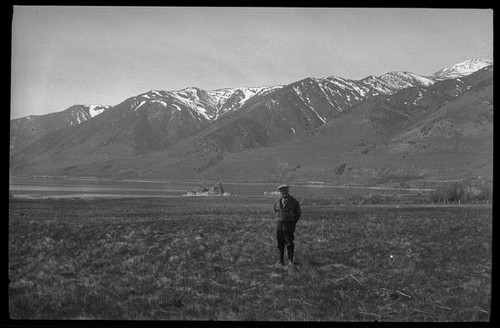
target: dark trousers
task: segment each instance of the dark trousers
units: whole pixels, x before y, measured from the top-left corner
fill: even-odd
[[[277,222],[277,235],[278,247],[280,254],[284,254],[284,250],[286,246],[287,251],[288,259],[291,260],[293,259],[294,247],[294,234],[296,222],[288,222]]]

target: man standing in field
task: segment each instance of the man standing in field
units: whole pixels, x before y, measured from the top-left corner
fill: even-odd
[[[299,202],[289,194],[289,185],[282,185],[277,188],[281,192],[281,197],[274,204],[274,212],[277,223],[277,237],[279,253],[279,264],[284,266],[284,257],[285,245],[287,250],[288,263],[292,265],[294,264],[294,242],[293,244],[295,227],[297,222],[301,216],[301,211]]]

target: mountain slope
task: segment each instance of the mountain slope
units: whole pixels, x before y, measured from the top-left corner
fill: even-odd
[[[469,84],[464,92],[454,99],[446,103],[436,112],[415,124],[409,129],[393,138],[388,144],[387,153],[412,158],[413,163],[421,163],[423,157],[428,161],[434,158],[438,164],[450,172],[460,172],[469,174],[492,175],[493,125],[493,70],[491,66],[477,72],[472,78],[476,80],[474,84]],[[461,78],[468,82],[473,79]]]
[[[112,106],[92,105],[75,105],[63,111],[44,115],[32,115],[10,121],[10,128],[11,134],[10,147],[11,151],[15,152],[32,142],[48,134],[53,131],[66,127],[75,126],[88,120],[100,114]]]
[[[203,173],[202,178],[222,179],[236,179],[241,178],[252,180],[257,178],[280,181],[291,179],[368,183],[375,183],[391,179],[413,179],[432,176],[461,177],[479,175],[492,176],[492,67],[482,70],[466,78],[439,82],[427,88],[410,88],[389,96],[377,96],[369,99],[316,129],[312,135],[283,144],[246,153],[226,154],[224,160]]]
[[[221,128],[204,137],[198,144],[197,148],[206,149],[210,152],[233,152],[264,147],[283,142],[295,137],[306,134],[355,105],[375,95],[382,94],[390,94],[412,86],[432,85],[433,81],[413,73],[401,72],[392,72],[379,77],[371,77],[357,81],[335,77],[330,77],[322,79],[308,78],[291,84],[265,96],[256,101],[250,101],[242,107],[242,111],[233,117],[233,121],[229,124],[223,124]]]

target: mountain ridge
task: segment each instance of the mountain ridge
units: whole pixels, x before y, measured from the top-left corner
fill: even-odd
[[[407,87],[412,83],[408,83],[408,76],[414,77],[414,80],[421,80],[423,85],[427,85],[436,81],[454,78],[461,76],[451,76],[445,77],[444,73],[452,72],[456,75],[466,76],[480,69],[493,64],[494,61],[476,58],[467,60],[446,68],[444,68],[428,76],[405,71],[390,71],[378,77],[371,75],[358,80],[346,79],[335,76],[331,76],[324,78],[317,78],[309,77],[303,79],[317,79],[321,80],[328,79],[332,79],[347,81],[364,82],[374,80],[390,81],[391,77],[400,76],[400,80],[406,80],[407,85],[401,87]],[[222,88],[211,90],[204,90],[197,87],[188,87],[174,91],[167,91],[155,89],[138,94],[136,97],[144,94],[165,92],[174,93],[182,93],[192,89],[202,90],[215,97],[219,94],[229,93],[226,98],[230,97],[234,92],[241,92],[245,93],[250,92],[259,93],[263,90],[279,89],[286,85],[264,85],[255,87],[234,87]],[[75,106],[96,107],[112,107],[112,105],[74,105],[65,110]],[[400,90],[401,88],[396,88],[393,84],[390,88],[382,89],[384,93],[396,90]],[[39,115],[30,115],[20,118],[36,117],[58,113],[60,112],[51,112],[51,113]],[[406,79],[401,77],[407,75]],[[21,119],[17,117],[15,120]],[[399,81],[400,85],[403,82]],[[257,92],[253,90],[258,90]]]

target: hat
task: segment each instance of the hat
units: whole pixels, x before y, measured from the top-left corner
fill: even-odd
[[[279,185],[281,186],[277,187],[277,190],[285,189],[289,188],[289,185]]]

